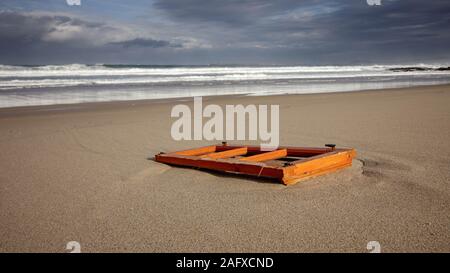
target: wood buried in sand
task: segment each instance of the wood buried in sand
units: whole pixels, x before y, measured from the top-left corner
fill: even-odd
[[[230,150],[219,152],[202,155],[199,157],[204,158],[219,159],[228,158],[236,156],[243,155],[247,154],[247,148],[245,147],[241,148],[238,148]]]
[[[287,156],[287,149],[280,149],[282,150],[277,150],[269,152],[267,152],[239,159],[242,161],[256,162],[260,162],[282,158]]]
[[[287,185],[294,184],[301,180],[328,173],[350,166],[356,154],[355,149],[328,147],[324,148],[302,147],[279,147],[279,149],[274,151],[263,151],[257,146],[238,146],[218,145],[216,146],[208,146],[176,152],[159,154],[154,157],[157,162],[180,166],[186,166],[239,174],[270,178],[275,179]]]

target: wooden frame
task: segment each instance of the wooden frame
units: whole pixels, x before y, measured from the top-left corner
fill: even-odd
[[[294,184],[301,180],[331,172],[350,166],[357,152],[353,149],[343,148],[335,148],[333,144],[323,148],[289,147],[280,147],[276,150],[272,151],[261,151],[260,147],[256,146],[230,146],[225,143],[221,145],[209,146],[169,153],[161,153],[155,156],[155,161],[173,165],[193,167],[212,170],[262,177],[272,178],[282,182],[286,185]]]

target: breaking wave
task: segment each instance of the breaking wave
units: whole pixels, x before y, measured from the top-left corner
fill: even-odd
[[[218,65],[202,66],[113,65],[98,64],[94,65],[71,64],[67,65],[23,66],[0,65],[0,107],[102,101],[183,97],[198,95],[250,94],[253,95],[295,93],[311,93],[399,87],[426,84],[450,83],[450,68],[447,64],[383,65],[355,66],[223,66]]]

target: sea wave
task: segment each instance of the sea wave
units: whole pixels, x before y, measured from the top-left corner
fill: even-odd
[[[346,78],[369,78],[417,76],[450,75],[450,71],[440,69],[446,65],[417,64],[413,66],[389,65],[349,66],[164,66],[112,65],[96,64],[98,65],[72,64],[68,65],[20,66],[0,65],[0,90],[8,90],[28,88],[62,87],[104,85],[133,85],[171,83],[175,84],[199,82],[209,83],[226,82],[239,82],[277,80],[320,80]]]
[[[406,66],[404,65],[380,65],[358,66],[161,66],[139,65],[106,65],[100,64],[94,65],[74,64],[68,65],[23,66],[0,65],[0,76],[4,77],[39,76],[54,75],[52,76],[70,75],[74,76],[97,75],[170,75],[197,74],[225,74],[244,73],[248,74],[257,73],[264,73],[268,74],[275,73],[327,73],[334,72],[338,73],[351,72],[380,71],[391,71],[397,69],[412,67],[423,68],[424,70],[435,69],[442,67],[447,67],[447,65],[439,64],[419,64]]]

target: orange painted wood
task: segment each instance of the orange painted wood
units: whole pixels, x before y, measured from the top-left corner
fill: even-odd
[[[166,154],[159,154],[154,157],[157,162],[181,166],[185,166],[248,175],[271,178],[278,180],[286,185],[291,185],[305,179],[332,172],[352,165],[352,160],[356,155],[355,149],[338,148],[334,149],[328,148],[288,147],[284,147],[274,151],[269,152],[261,151],[259,147],[255,146],[237,146],[219,145],[204,147]],[[249,157],[238,159],[229,158],[231,157],[245,154],[250,155]],[[299,159],[294,161],[281,160],[286,156]],[[272,163],[277,159],[281,161],[277,164]],[[270,160],[270,162],[263,162]]]
[[[216,151],[216,146],[208,146],[204,147],[193,149],[176,152],[175,153],[179,155],[193,156],[202,155],[208,153],[212,153]]]
[[[219,159],[230,158],[236,156],[244,155],[247,154],[247,148],[245,147],[241,147],[243,148],[238,148],[230,150],[219,152],[207,154],[201,156],[199,157],[203,158]]]
[[[283,182],[286,184],[290,184],[295,183],[305,178],[309,178],[334,171],[343,167],[350,166],[352,162],[352,158],[356,155],[354,150],[348,150],[350,151],[337,152],[333,152],[328,154],[324,154],[307,160],[303,160],[298,162],[292,162],[294,166],[290,166],[284,169],[284,175]]]
[[[304,147],[297,147],[281,146],[277,148],[280,149],[286,149],[288,153],[288,156],[297,156],[302,157],[319,155],[324,153],[334,151],[330,148],[326,147],[322,148]],[[266,151],[261,151],[260,147],[258,146],[246,146],[248,150],[248,154],[256,154],[261,153]],[[215,147],[217,152],[231,149],[234,149],[242,146],[223,145],[219,145]],[[342,150],[343,149],[336,148],[335,151]]]
[[[167,156],[167,153],[162,155],[156,155],[155,157],[156,161],[164,163],[182,166],[186,166],[195,167],[213,170],[244,174],[264,177],[273,178],[280,180],[283,178],[283,170],[279,168],[273,167],[268,167],[256,164],[242,163],[231,163],[224,160],[220,160],[196,159],[194,157],[176,156]]]
[[[273,160],[285,157],[287,156],[287,149],[280,149],[282,150],[277,150],[269,152],[266,152],[247,157],[241,158],[240,161],[259,162],[261,162],[269,160]]]

